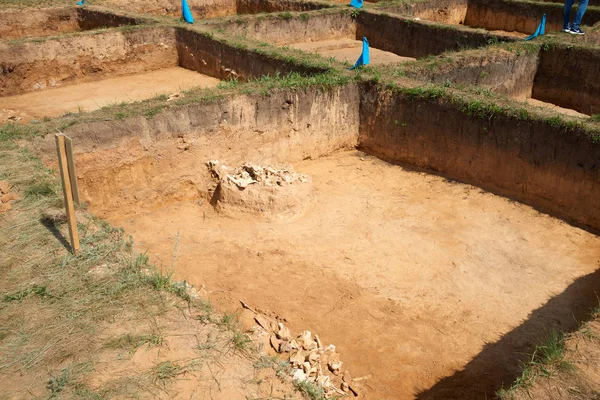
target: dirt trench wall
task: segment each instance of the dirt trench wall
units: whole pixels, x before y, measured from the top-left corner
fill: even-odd
[[[450,24],[463,24],[467,13],[468,0],[436,0],[434,1],[423,1],[412,4],[410,3],[402,3],[386,6],[382,6],[378,9],[394,13],[413,16],[425,20]]]
[[[413,12],[413,16],[423,19],[436,22],[440,22],[450,24],[463,24],[467,15],[468,5],[468,0],[437,0],[433,3],[418,3],[414,5]]]
[[[181,0],[104,0],[103,5],[134,11],[140,13],[145,13],[157,15],[166,15],[174,17],[181,17]],[[188,4],[193,14],[196,19],[207,18],[211,18],[236,14],[236,0],[188,0]]]
[[[60,86],[75,82],[82,82],[102,78],[143,72],[176,66],[178,62],[174,31],[170,28],[148,28],[138,30],[114,31],[91,34],[84,34],[58,39],[51,39],[40,42],[30,41],[19,43],[0,43],[0,97]]]
[[[144,21],[102,10],[90,8],[61,7],[63,8],[25,9],[10,9],[0,10],[0,40],[11,40],[21,38],[25,38],[49,36],[78,31],[114,27],[125,25],[135,25],[143,23]]]
[[[545,13],[547,14],[547,23],[546,27],[547,31],[553,31],[562,29],[562,6],[551,4],[518,2],[508,1],[495,1],[479,0],[470,2],[465,20],[465,24],[475,28],[482,28],[490,30],[495,30],[514,31],[526,33],[534,33],[541,20],[541,16]]]
[[[349,15],[337,12],[322,14],[311,14],[304,18],[293,18],[289,19],[277,18],[265,18],[223,23],[211,25],[212,29],[223,29],[232,35],[241,35],[252,39],[280,45],[323,40],[356,37],[356,25]]]
[[[600,143],[595,143],[581,131],[565,131],[546,122],[518,119],[510,116],[496,115],[492,118],[483,118],[465,113],[459,105],[442,100],[413,98],[381,89],[373,85],[366,88],[361,103],[361,123],[359,144],[364,150],[393,162],[405,163],[413,167],[435,171],[450,178],[473,184],[531,205],[543,211],[600,231]]]
[[[546,31],[557,31],[562,29],[563,9],[564,3],[560,4],[504,0],[470,0],[465,22],[466,25],[477,28],[484,28],[490,30],[495,30],[514,31],[526,33],[534,33],[540,22],[543,14],[547,15]],[[593,25],[600,20],[600,9],[588,8],[585,15],[584,24],[589,25]],[[574,16],[577,7],[574,7],[572,15]]]
[[[234,166],[247,162],[269,164],[286,163],[324,156],[343,148],[353,148],[357,145],[359,122],[359,91],[355,84],[324,92],[317,89],[275,91],[271,96],[253,95],[233,95],[215,103],[174,107],[150,119],[139,117],[116,121],[103,121],[74,125],[64,132],[73,138],[80,188],[85,201],[94,200],[95,212],[113,212],[121,207],[143,210],[177,200],[205,199],[212,180],[205,165],[207,161],[217,159]],[[49,135],[39,143],[37,151],[47,160],[53,162],[54,138]]]
[[[237,0],[237,14],[252,14],[285,11],[311,11],[326,8],[327,5],[309,1],[287,0]]]
[[[77,11],[79,26],[81,30],[91,30],[101,28],[107,28],[131,25],[136,25],[144,23],[146,21],[123,15],[116,14],[104,11],[97,10],[86,7],[87,8],[78,8]]]
[[[69,32],[74,32],[79,30],[77,9],[70,7],[66,8],[32,9],[10,9],[0,10],[0,40],[11,40],[28,37],[36,37],[52,35]]]
[[[236,0],[211,0],[209,1],[190,1],[189,6],[195,19],[206,18],[213,18],[232,15],[236,14]],[[178,16],[181,12],[180,2],[175,4],[175,12]]]
[[[274,76],[278,73],[284,75],[294,71],[304,74],[316,74],[326,72],[326,69],[315,68],[299,66],[283,60],[270,58],[265,55],[242,49],[217,41],[199,33],[184,29],[176,29],[179,66],[192,70],[220,79],[227,80],[235,78],[243,81],[264,76]]]
[[[253,14],[266,12],[289,11],[307,11],[327,7],[326,4],[316,2],[285,0],[287,1],[263,0],[188,0],[188,4],[195,19],[212,18],[235,15],[236,14]],[[146,13],[179,17],[181,16],[181,0],[105,0],[103,4],[107,5],[109,4],[117,7],[135,11],[141,13]]]
[[[532,96],[536,99],[551,103],[587,114],[600,114],[600,50],[596,49],[564,46],[551,46],[546,50],[542,52],[538,73],[535,78]]]
[[[457,28],[440,26],[420,21],[411,20],[379,13],[362,11],[357,18],[357,38],[367,37],[371,46],[381,50],[388,51],[403,56],[418,58],[439,54],[448,51],[456,51],[466,48],[475,48],[488,45],[490,40],[498,40],[498,36]]]
[[[524,99],[532,96],[532,89],[540,58],[539,53],[534,51],[527,52],[523,50],[521,54],[501,49],[488,49],[484,52],[477,50],[469,51],[450,59],[451,63],[445,63],[436,68],[423,68],[412,74],[409,70],[408,75],[415,78],[441,84],[448,82],[458,85],[477,86],[487,88],[496,93],[519,99]]]

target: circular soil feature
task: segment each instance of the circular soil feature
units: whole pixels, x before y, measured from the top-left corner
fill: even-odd
[[[234,217],[245,217],[252,215],[272,221],[290,220],[301,215],[310,205],[313,195],[313,186],[311,178],[307,175],[295,173],[291,166],[282,167],[262,166],[247,163],[237,168],[232,168],[215,161],[211,161],[207,164],[213,176],[218,182],[211,201],[217,211],[226,215]]]

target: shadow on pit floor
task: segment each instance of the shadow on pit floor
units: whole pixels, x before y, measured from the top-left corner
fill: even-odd
[[[592,308],[599,303],[597,292],[600,292],[600,270],[577,279],[563,292],[550,299],[546,304],[532,312],[527,320],[494,343],[487,344],[479,354],[466,365],[464,369],[440,381],[429,389],[418,394],[416,398],[421,400],[444,399],[492,399],[496,397],[495,392],[504,387],[510,387],[518,376],[522,374],[522,362],[530,359],[534,346],[552,329],[564,332],[572,332],[578,329],[580,322],[589,319]]]

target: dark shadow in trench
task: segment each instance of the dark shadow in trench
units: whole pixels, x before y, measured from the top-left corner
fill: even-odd
[[[49,230],[55,237],[68,251],[72,251],[69,241],[65,238],[57,227],[57,223],[54,221],[50,219],[46,218],[41,218],[40,220],[41,224]]]
[[[522,362],[529,360],[536,344],[540,342],[549,331],[553,329],[564,332],[572,332],[578,329],[580,322],[589,319],[592,308],[599,303],[597,292],[600,292],[600,269],[595,272],[577,279],[563,292],[550,299],[545,305],[531,312],[528,319],[494,343],[486,344],[482,351],[461,370],[435,384],[433,387],[418,394],[416,399],[462,399],[493,399],[500,388],[509,388],[522,372]]]

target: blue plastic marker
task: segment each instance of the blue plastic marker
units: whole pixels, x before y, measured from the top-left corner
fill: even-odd
[[[538,26],[535,32],[530,36],[525,39],[527,41],[531,40],[539,36],[541,36],[545,35],[546,19],[546,14],[543,14],[541,22]]]
[[[84,6],[84,1],[86,0],[81,0],[77,2],[76,5],[82,6],[83,4]]]
[[[356,68],[360,66],[367,65],[370,63],[370,56],[369,43],[366,37],[364,37],[363,40],[362,53],[358,59],[355,64],[350,70],[354,70]]]
[[[362,8],[364,0],[351,0],[350,4],[349,5],[355,8]]]
[[[186,0],[182,0],[182,12],[183,18],[186,22],[191,24],[194,23],[194,19],[188,4]]]

